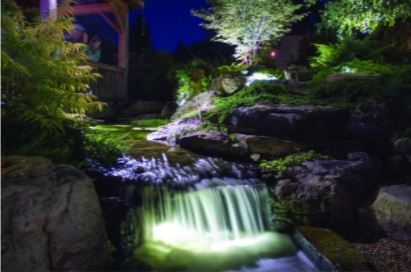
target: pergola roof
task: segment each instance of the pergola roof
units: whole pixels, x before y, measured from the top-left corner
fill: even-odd
[[[144,6],[144,0],[77,0],[74,5],[84,5],[97,4],[108,3],[116,5],[126,6],[130,9],[136,9],[143,8]]]

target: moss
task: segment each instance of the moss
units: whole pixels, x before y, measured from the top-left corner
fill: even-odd
[[[183,114],[179,117],[179,119],[183,119],[197,117],[199,116],[199,112],[197,110],[194,110],[187,112]]]
[[[299,226],[298,229],[304,236],[308,240],[314,245],[316,249],[334,264],[339,271],[369,271],[370,269],[367,260],[363,254],[353,247],[350,243],[334,232],[328,229],[308,226]]]
[[[259,165],[260,169],[266,172],[278,172],[280,173],[285,172],[288,167],[292,166],[297,165],[305,161],[317,159],[325,160],[323,159],[329,159],[329,157],[324,155],[318,154],[311,150],[311,151],[306,152],[302,153],[292,154],[276,160],[266,161],[268,160],[263,160]]]

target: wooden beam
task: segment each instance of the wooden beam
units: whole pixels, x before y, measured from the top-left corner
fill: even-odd
[[[107,3],[102,3],[100,4],[95,4],[79,5],[75,5],[71,6],[71,7],[73,11],[73,15],[81,16],[82,15],[96,14],[103,13],[108,13],[113,11],[112,5],[111,5]]]
[[[108,24],[118,33],[120,33],[121,32],[119,28],[117,26],[106,14],[101,12],[101,13],[98,14],[106,21],[107,25]]]

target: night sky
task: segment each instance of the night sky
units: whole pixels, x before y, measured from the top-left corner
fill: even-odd
[[[155,48],[161,50],[170,51],[174,50],[176,46],[180,41],[187,45],[189,45],[209,37],[199,24],[201,20],[191,15],[190,11],[193,9],[198,9],[207,7],[206,0],[177,0],[173,1],[159,0],[147,0],[145,6],[143,13],[145,17],[149,30],[151,38]]]

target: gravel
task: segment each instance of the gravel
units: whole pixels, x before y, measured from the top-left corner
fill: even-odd
[[[355,243],[354,246],[358,249],[367,257],[369,261],[377,271],[384,271],[390,272],[394,271],[399,272],[411,272],[411,248],[397,241],[387,238],[383,238],[374,243]]]

